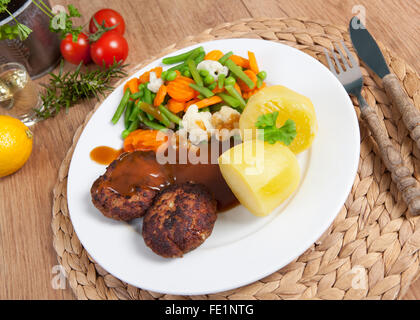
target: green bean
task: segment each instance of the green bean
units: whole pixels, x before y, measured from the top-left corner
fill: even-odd
[[[173,71],[179,70],[186,66],[186,63],[184,62],[182,63],[181,63],[167,70],[168,72]]]
[[[166,129],[165,127],[153,121],[151,121],[148,119],[147,118],[143,112],[141,111],[138,115],[138,119],[142,122],[147,126],[153,129],[158,130]]]
[[[152,104],[153,102],[152,96],[152,92],[146,87],[145,86],[143,99],[145,103]]]
[[[145,102],[141,102],[140,104],[139,102],[139,108],[147,114],[149,114],[155,118],[160,121],[164,121],[164,120],[161,114],[158,109],[157,109],[153,106],[150,104]]]
[[[227,60],[225,64],[233,74],[234,74],[239,78],[251,89],[253,89],[255,86],[254,82],[242,71],[242,69],[237,66],[231,59]]]
[[[130,125],[131,121],[129,119],[130,116],[132,111],[135,104],[135,103],[132,99],[130,102],[129,100],[127,107],[125,111],[124,117],[124,121],[125,127],[127,130]]]
[[[182,54],[175,56],[164,58],[162,61],[163,64],[173,64],[187,60],[193,53],[200,52],[204,52],[204,51],[203,47],[199,46],[201,47],[196,48]]]
[[[231,51],[227,53],[218,60],[222,65],[225,65],[226,62],[230,57],[231,56],[233,55],[233,52]]]
[[[179,126],[182,120],[182,119],[177,116],[165,107],[162,105],[161,105],[158,107],[162,114],[163,114],[171,121],[177,124]]]
[[[144,89],[141,90],[133,94],[131,94],[130,98],[134,100],[137,100],[141,98],[144,94]]]
[[[239,101],[240,105],[243,108],[241,109],[245,108],[246,104],[245,100],[242,97],[238,91],[232,86],[228,85],[229,86],[225,86],[226,91],[234,98]]]
[[[218,79],[218,88],[221,89],[224,87],[224,84],[226,76],[223,74],[219,74]]]
[[[122,100],[121,100],[119,105],[111,120],[114,125],[116,124],[121,117],[126,107],[129,100],[130,96],[131,93],[129,89],[127,89],[124,94]]]
[[[134,121],[137,117],[139,112],[140,112],[139,104],[142,101],[138,101],[140,102],[136,104],[135,104],[129,117],[129,121]]]
[[[147,113],[146,114],[147,118],[151,121],[153,121],[155,119],[151,114]]]
[[[260,88],[262,86],[263,82],[263,80],[261,78],[257,77],[257,88]]]
[[[190,58],[194,61],[197,66],[204,58],[205,57],[205,53],[203,52],[201,53],[193,53]],[[169,72],[179,70],[177,71],[187,70],[188,67],[185,61],[167,70]]]
[[[206,97],[200,94],[196,97],[200,100],[206,99],[204,98]]]
[[[139,118],[135,118],[137,119],[134,119],[133,123],[132,121],[131,123],[127,130],[129,133],[133,132],[135,129],[136,131],[139,126]]]
[[[189,59],[187,60],[187,64],[189,68],[190,74],[191,72],[192,77],[198,86],[203,86],[203,81],[197,69],[196,70],[196,65],[194,61],[195,60]]]
[[[217,82],[214,82],[208,86],[209,91],[210,90],[214,90],[216,88],[217,84]]]
[[[225,87],[226,86],[229,85],[234,86],[235,82],[236,84],[236,79],[234,77],[230,76],[226,78],[224,82]]]
[[[168,117],[163,113],[161,111],[162,120],[160,122],[166,127],[171,129],[175,128],[175,127],[174,123],[170,121]]]
[[[214,93],[206,87],[191,83],[189,86],[207,98],[214,96]]]
[[[205,52],[203,52],[199,53],[195,58],[194,56],[194,61],[197,66],[201,61],[203,61],[205,56]]]
[[[236,99],[229,95],[225,93],[218,93],[217,95],[222,98],[224,102],[225,102],[229,105],[234,108],[238,108],[240,106],[240,102]]]
[[[210,108],[208,107],[204,107],[206,108],[202,108],[198,111],[201,112],[210,112]]]
[[[127,129],[123,131],[121,135],[124,140],[130,133],[131,132]]]

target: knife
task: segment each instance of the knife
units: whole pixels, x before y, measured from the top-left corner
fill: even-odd
[[[410,132],[411,137],[420,149],[420,112],[411,101],[407,94],[401,86],[399,81],[396,75],[390,72],[383,55],[374,39],[361,22],[358,17],[353,17],[350,22],[349,28],[351,40],[356,51],[359,56],[367,65],[375,73],[382,79],[385,90],[393,103],[398,109],[407,128]]]

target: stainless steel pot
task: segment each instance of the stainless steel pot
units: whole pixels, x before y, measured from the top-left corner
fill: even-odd
[[[13,14],[18,21],[26,25],[33,30],[27,39],[23,42],[17,39],[13,40],[0,40],[0,64],[11,62],[17,62],[23,64],[29,73],[32,79],[38,78],[54,69],[60,60],[60,41],[59,36],[49,30],[49,17],[45,14],[29,0],[20,0],[21,5]],[[6,24],[14,25],[15,23],[11,16],[0,21],[0,26]],[[50,7],[49,1],[43,1]],[[13,2],[19,2],[19,0],[13,0]]]

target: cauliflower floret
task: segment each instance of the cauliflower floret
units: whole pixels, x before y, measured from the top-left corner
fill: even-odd
[[[207,141],[213,129],[213,126],[211,122],[212,116],[211,112],[199,112],[198,105],[192,104],[187,110],[182,119],[181,126],[183,127],[179,130],[184,130],[188,132],[190,140],[192,144],[198,144],[202,141]]]
[[[207,70],[212,77],[217,81],[220,74],[224,74],[226,77],[228,74],[228,68],[217,61],[209,60],[204,60],[197,65],[197,70]]]
[[[226,106],[222,106],[220,110],[212,115],[211,123],[215,129],[215,135],[217,139],[223,141],[239,133],[239,125],[240,113],[236,110],[230,107]]]
[[[147,88],[151,91],[155,93],[157,93],[159,89],[163,83],[163,81],[161,78],[157,78],[156,73],[154,72],[150,72],[149,79],[149,83],[147,86]]]

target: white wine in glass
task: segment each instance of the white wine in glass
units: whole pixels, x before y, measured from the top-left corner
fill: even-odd
[[[30,126],[34,124],[40,120],[37,115],[34,109],[39,109],[42,105],[37,86],[31,79],[24,66],[18,63],[8,63],[0,66],[0,115],[8,115],[20,119],[25,125]]]

